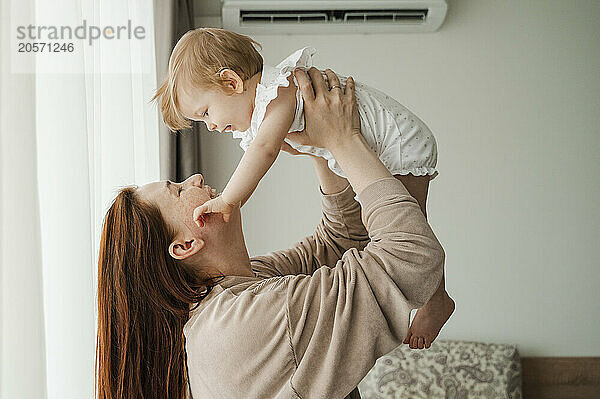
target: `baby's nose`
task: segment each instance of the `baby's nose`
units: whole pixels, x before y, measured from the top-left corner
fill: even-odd
[[[211,123],[207,125],[209,126],[208,127],[209,131],[213,131],[217,129],[216,128],[217,126],[215,124]]]

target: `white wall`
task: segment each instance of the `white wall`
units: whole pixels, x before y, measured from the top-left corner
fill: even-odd
[[[521,1],[463,0],[450,2],[446,21],[438,33],[338,36],[254,37],[262,44],[265,61],[273,65],[302,45],[314,45],[318,50],[316,63],[381,89],[409,107],[430,126],[438,142],[440,175],[431,183],[428,205],[428,219],[447,253],[447,289],[458,305],[455,313],[442,332],[441,338],[486,341],[517,344],[523,356],[600,356],[600,316],[597,309],[600,302],[600,264],[597,255],[600,226],[598,170],[600,149],[600,1]],[[312,230],[319,217],[318,185],[309,160],[282,153],[244,209],[244,229],[251,255],[288,246]],[[208,132],[202,138],[203,170],[210,184],[222,188],[243,154],[236,141]],[[200,18],[198,22],[211,24],[211,19]]]

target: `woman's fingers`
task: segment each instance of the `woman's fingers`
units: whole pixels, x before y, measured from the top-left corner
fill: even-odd
[[[302,94],[303,99],[306,101],[313,101],[315,98],[315,93],[313,89],[313,86],[309,77],[306,72],[300,69],[296,69],[294,72],[295,77]]]
[[[312,81],[313,89],[314,87],[315,96],[323,95],[329,91],[328,86],[323,77],[321,71],[314,67],[311,67],[308,72]]]
[[[305,129],[301,132],[288,134],[287,138],[301,145],[309,145],[324,148],[328,148],[333,144],[343,141],[344,136],[350,137],[356,133],[360,134],[360,119],[353,87],[354,82],[350,80],[350,90],[343,90],[336,88],[330,92],[326,80],[334,87],[340,84],[339,77],[329,68],[324,75],[316,68],[310,68],[307,75],[303,70],[295,70],[295,76],[305,101],[304,111],[305,115]]]
[[[325,69],[325,73],[328,79],[329,86],[329,90],[332,91],[338,91],[340,95],[344,92],[339,79],[337,75],[330,69]],[[333,89],[331,89],[335,87],[337,88]]]
[[[347,78],[344,93],[345,96],[353,99],[354,97],[355,91],[354,93],[355,88],[355,84],[354,80],[351,76]]]
[[[355,95],[355,83],[353,77],[348,77],[346,81],[346,85],[345,90],[344,97],[343,101],[351,104],[352,110],[352,126],[355,131],[360,131],[361,128],[360,123],[360,117],[358,109],[358,106]]]

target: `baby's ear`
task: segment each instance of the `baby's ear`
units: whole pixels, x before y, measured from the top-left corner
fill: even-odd
[[[244,82],[238,74],[234,71],[227,68],[223,68],[219,73],[219,75],[222,80],[223,85],[233,92],[239,94],[244,91]]]

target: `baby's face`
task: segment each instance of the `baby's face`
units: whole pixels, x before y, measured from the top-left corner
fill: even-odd
[[[239,94],[236,93],[228,95],[217,89],[200,89],[194,88],[185,90],[181,94],[180,107],[185,117],[191,120],[204,122],[210,131],[216,130],[220,132],[244,131],[249,128],[253,109],[253,102],[254,98],[249,89]]]

